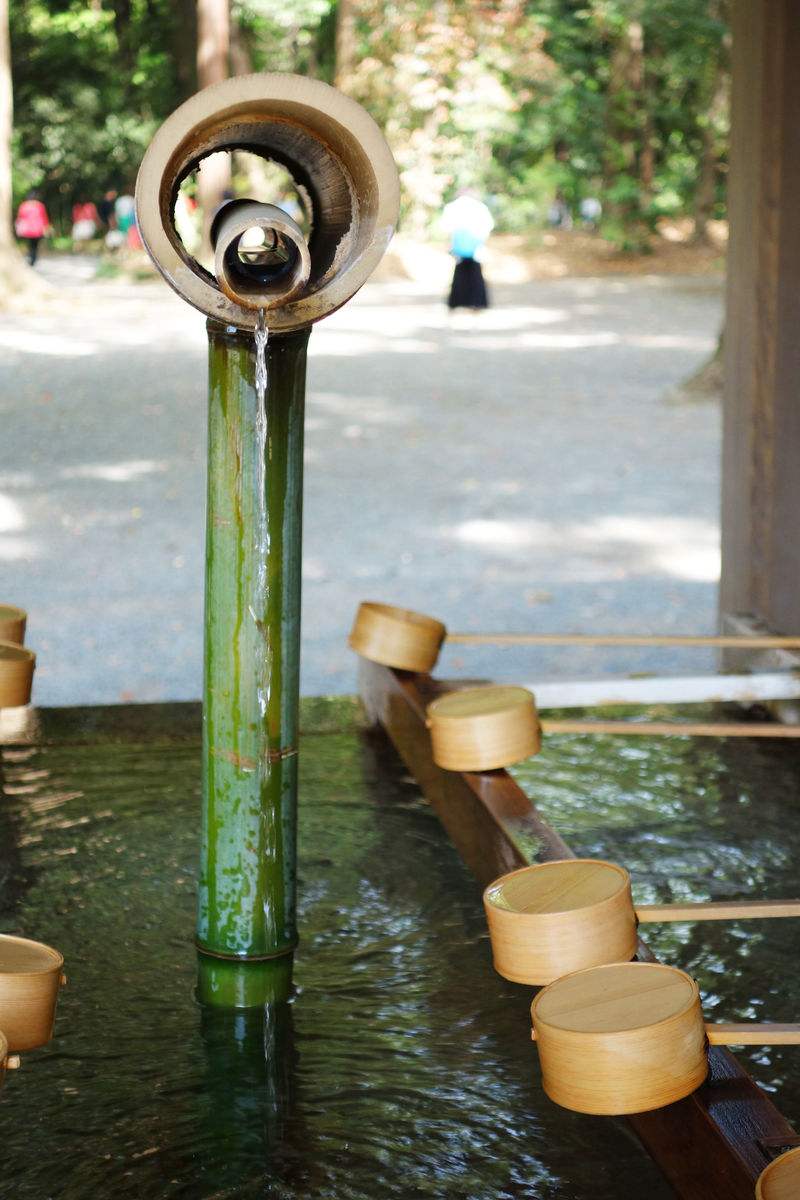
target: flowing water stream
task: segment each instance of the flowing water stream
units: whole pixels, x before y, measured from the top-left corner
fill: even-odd
[[[254,330],[256,411],[255,418],[256,442],[257,545],[258,553],[258,565],[255,581],[256,591],[250,611],[257,624],[263,622],[268,606],[267,564],[269,548],[269,531],[266,488],[266,469],[268,432],[267,405],[268,371],[266,357],[269,333],[266,321],[266,312],[263,308],[258,310],[257,322]],[[269,697],[269,646],[265,644],[257,681],[260,708],[262,716],[266,716]]]

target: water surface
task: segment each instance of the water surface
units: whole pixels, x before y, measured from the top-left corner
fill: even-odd
[[[45,711],[36,741],[4,749],[5,797],[0,803],[0,930],[41,938],[64,950],[69,978],[51,1047],[26,1055],[22,1070],[9,1078],[0,1101],[3,1200],[114,1198],[404,1200],[417,1198],[619,1200],[621,1178],[650,1200],[672,1195],[623,1122],[573,1116],[550,1103],[540,1090],[536,1052],[529,1039],[529,990],[506,983],[492,972],[478,889],[393,753],[360,731],[353,701],[304,701],[301,760],[300,901],[296,997],[284,1010],[230,1015],[204,1012],[193,1001],[195,962],[192,943],[199,822],[199,710],[192,705]]]

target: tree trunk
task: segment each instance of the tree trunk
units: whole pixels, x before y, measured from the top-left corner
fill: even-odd
[[[343,86],[353,70],[356,62],[356,0],[338,0],[336,15],[335,44],[335,82],[337,86]]]
[[[719,167],[718,140],[716,133],[717,122],[722,118],[729,105],[729,71],[725,46],[715,67],[713,90],[705,120],[702,127],[702,138],[698,180],[695,198],[695,225],[693,237],[694,242],[710,242],[708,223],[712,217],[716,200],[716,190]]]
[[[172,52],[181,100],[187,99],[197,91],[198,85],[197,62],[197,0],[174,0],[172,8],[172,27],[171,34]]]
[[[13,100],[9,23],[8,0],[0,0],[0,306],[7,302],[8,296],[25,291],[47,292],[47,288],[23,260],[17,249],[13,233],[12,160],[11,155]]]
[[[230,24],[229,0],[197,0],[197,72],[200,89],[224,81],[229,76]],[[231,185],[230,157],[226,152],[210,155],[203,160],[198,172],[198,195],[203,215],[203,229],[200,259],[208,262],[212,256],[209,233],[212,218]]]
[[[244,37],[240,23],[237,18],[232,18],[230,29],[230,66],[232,75],[246,75],[252,73],[253,68],[250,49]]]
[[[647,246],[648,239],[643,214],[647,191],[652,185],[652,149],[649,143],[649,122],[644,99],[644,32],[641,20],[630,18],[611,53],[608,105],[607,139],[604,172],[606,186],[618,194],[605,204],[608,215],[619,228],[618,239],[624,248],[640,250]]]

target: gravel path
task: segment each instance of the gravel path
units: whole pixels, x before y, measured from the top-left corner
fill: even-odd
[[[719,411],[714,403],[675,403],[670,391],[709,355],[721,322],[721,286],[718,279],[675,276],[563,280],[497,287],[494,308],[483,314],[446,314],[439,296],[411,283],[375,282],[311,336],[305,513],[303,690],[306,694],[352,692],[356,665],[344,642],[354,609],[362,597],[403,603],[442,617],[452,629],[713,632],[718,567]],[[205,336],[203,319],[159,283],[91,281],[89,265],[49,262],[42,269],[59,285],[75,283],[47,312],[3,317],[0,337],[0,597],[30,609],[29,642],[40,654],[35,697],[42,705],[195,698],[200,692],[205,452]],[[444,654],[441,671],[510,678],[710,667],[706,652],[644,651],[483,651],[455,647]]]

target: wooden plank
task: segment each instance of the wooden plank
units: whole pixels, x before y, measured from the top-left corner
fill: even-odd
[[[716,703],[737,703],[749,705],[770,701],[800,698],[800,675],[794,672],[761,672],[740,675],[657,676],[638,678],[537,682],[522,684],[534,693],[539,710],[551,708],[576,708],[633,705]]]
[[[474,774],[444,772],[433,763],[425,720],[426,705],[444,690],[430,677],[397,671],[361,660],[360,689],[368,717],[384,729],[438,815],[459,852],[482,886],[506,871],[530,862],[575,857],[567,844],[542,818],[533,804],[505,770]],[[659,1110],[626,1118],[681,1200],[752,1200],[756,1177],[783,1148],[796,1144],[796,1135],[788,1122],[729,1052],[720,1046],[709,1048],[710,1075],[706,1083],[688,1098]],[[642,941],[636,956],[653,961],[653,956]]]

